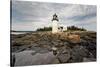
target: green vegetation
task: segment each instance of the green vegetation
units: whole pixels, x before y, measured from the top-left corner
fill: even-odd
[[[38,31],[51,31],[52,29],[52,27],[43,27],[45,28],[40,28],[36,30]]]
[[[68,31],[85,31],[87,30],[83,28],[79,28],[75,26],[69,26],[66,28],[68,29],[63,32]],[[42,28],[39,28],[35,31],[51,31],[52,29],[52,27],[46,27]]]
[[[75,26],[68,26],[67,29],[67,31],[85,31],[87,30],[83,28],[79,28]]]

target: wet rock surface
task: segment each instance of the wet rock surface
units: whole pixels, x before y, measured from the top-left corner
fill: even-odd
[[[56,58],[53,54],[52,52],[44,53],[37,53],[33,51],[23,51],[15,54],[17,59],[16,60],[15,66],[24,66],[25,64],[25,66],[29,65],[33,65],[46,64],[52,64],[54,62],[51,62],[56,60]]]
[[[11,43],[12,59],[12,65],[19,66],[35,65],[46,64],[51,64],[66,63],[83,62],[97,61],[96,60],[96,32],[86,31],[82,32],[84,31],[79,31],[77,32],[65,32],[61,33],[53,34],[50,32],[40,32],[27,34],[11,35]],[[52,49],[54,47],[57,49]],[[16,60],[13,60],[14,59]]]

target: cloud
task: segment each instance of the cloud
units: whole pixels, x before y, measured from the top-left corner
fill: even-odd
[[[94,5],[82,5],[70,4],[50,3],[39,2],[25,1],[12,1],[12,29],[17,30],[36,30],[38,28],[46,26],[51,26],[52,21],[51,23],[52,15],[55,13],[57,13],[58,16],[60,21],[59,20],[59,25],[68,26],[72,25],[76,25],[78,26],[87,28],[88,30],[92,30],[96,31],[96,6]],[[92,26],[93,28],[90,27]],[[88,28],[87,26],[88,24]]]

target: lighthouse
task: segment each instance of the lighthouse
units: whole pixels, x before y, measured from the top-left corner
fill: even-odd
[[[58,16],[57,17],[56,12],[53,16],[52,21],[52,33],[57,33],[58,31],[58,21],[59,23]]]

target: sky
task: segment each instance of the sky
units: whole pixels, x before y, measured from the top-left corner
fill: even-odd
[[[61,26],[65,27],[74,25],[82,28],[82,27],[88,30],[93,31],[98,31],[96,30],[97,26],[97,17],[96,15],[97,11],[97,7],[94,5],[85,5],[75,4],[59,3],[52,3],[42,2],[26,1],[19,1],[13,0],[12,3],[12,18],[11,16],[12,22],[11,21],[12,25],[12,30],[21,31],[34,31],[38,28],[48,27],[52,25],[52,20],[51,22],[53,14],[55,14],[55,12],[58,16],[59,22],[59,26]]]

